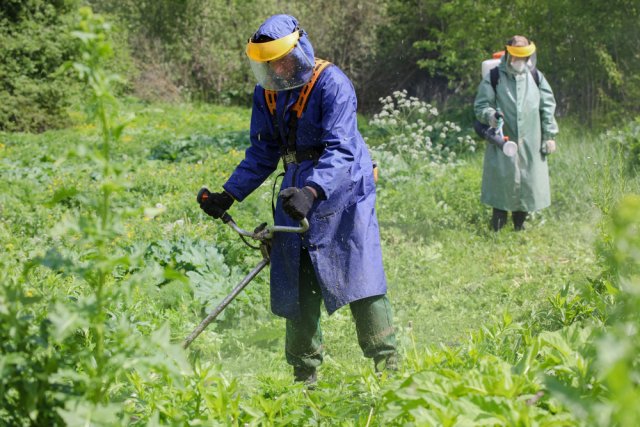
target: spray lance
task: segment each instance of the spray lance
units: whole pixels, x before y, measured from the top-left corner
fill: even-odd
[[[303,233],[307,231],[309,227],[308,219],[304,218],[300,221],[300,227],[282,226],[268,226],[267,223],[263,223],[257,227],[251,232],[238,227],[230,215],[226,212],[220,217],[221,221],[237,232],[245,243],[252,248],[260,250],[263,258],[240,282],[222,301],[192,332],[184,341],[182,345],[185,349],[193,342],[208,325],[214,321],[217,317],[237,296],[270,262],[270,257],[271,239],[276,232]],[[196,200],[200,203],[208,198],[211,194],[209,190],[203,187],[199,192]],[[259,242],[259,246],[252,245],[245,239],[247,237]]]
[[[485,139],[499,148],[507,157],[513,157],[516,155],[518,147],[514,142],[509,140],[509,137],[503,134],[504,118],[504,114],[498,109],[495,113],[495,117],[497,121],[497,127],[491,127],[483,124],[477,121],[474,124],[475,131]]]

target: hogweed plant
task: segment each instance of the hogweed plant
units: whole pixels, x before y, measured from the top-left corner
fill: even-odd
[[[35,259],[31,266],[42,265],[74,283],[74,294],[54,302],[48,314],[53,345],[64,350],[68,357],[50,382],[69,391],[62,408],[56,408],[65,425],[126,425],[126,407],[123,403],[130,386],[126,380],[135,372],[152,383],[160,377],[177,379],[190,370],[183,354],[177,346],[171,344],[167,328],[162,328],[148,336],[141,333],[142,327],[126,312],[132,287],[145,279],[142,254],[130,254],[115,244],[124,232],[123,219],[141,213],[118,205],[117,197],[127,187],[122,172],[110,158],[127,122],[119,115],[118,102],[112,94],[112,86],[120,79],[103,66],[112,54],[108,37],[109,25],[87,8],[82,8],[77,29],[71,33],[79,42],[79,58],[72,65],[88,89],[87,106],[91,117],[96,121],[99,138],[95,145],[71,150],[67,157],[86,161],[92,173],[87,178],[88,191],[77,190],[81,204],[68,211],[53,233],[55,245],[43,256]]]
[[[376,159],[401,168],[403,162],[411,170],[425,170],[441,165],[452,165],[457,163],[459,155],[466,152],[474,152],[476,148],[476,142],[469,134],[465,134],[459,125],[449,120],[444,120],[436,107],[417,98],[408,96],[407,90],[393,92],[391,96],[379,99],[383,109],[370,120],[370,125],[380,130],[386,140],[372,149],[373,154]]]
[[[120,225],[111,205],[113,196],[121,187],[118,175],[110,163],[110,151],[114,140],[118,138],[124,126],[113,126],[116,104],[109,89],[116,77],[105,72],[100,63],[112,54],[107,38],[108,25],[93,15],[89,9],[83,9],[77,30],[72,33],[80,42],[80,59],[72,65],[90,89],[90,112],[98,121],[102,140],[98,146],[89,148],[81,147],[70,153],[70,157],[88,158],[92,162],[97,179],[94,196],[82,196],[83,206],[77,211],[69,212],[54,232],[61,242],[72,242],[79,253],[75,253],[64,245],[48,250],[46,255],[38,261],[43,265],[72,278],[84,288],[83,284],[87,284],[90,290],[75,298],[76,305],[58,301],[49,316],[53,326],[55,339],[62,345],[72,347],[79,354],[84,355],[85,361],[77,360],[75,368],[79,371],[74,381],[74,388],[91,403],[83,409],[81,402],[67,403],[66,410],[60,412],[66,422],[74,424],[72,412],[80,412],[82,417],[87,416],[108,401],[108,389],[116,379],[109,374],[108,327],[107,307],[113,296],[111,271],[125,260],[112,256],[111,243],[119,234]]]

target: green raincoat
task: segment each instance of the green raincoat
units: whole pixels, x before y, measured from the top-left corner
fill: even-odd
[[[483,79],[479,86],[474,106],[476,118],[486,125],[498,107],[505,116],[503,131],[506,136],[518,145],[517,156],[507,157],[495,144],[487,144],[484,160],[481,199],[483,203],[502,210],[532,212],[550,206],[550,191],[547,159],[541,150],[543,141],[555,138],[558,128],[554,115],[556,104],[552,90],[548,82],[538,70],[540,83],[539,88],[529,70],[521,74],[516,74],[503,57],[499,65],[499,79],[495,93],[491,84],[489,72]]]

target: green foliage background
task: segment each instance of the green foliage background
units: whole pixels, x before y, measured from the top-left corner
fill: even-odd
[[[327,1],[320,3],[263,0],[251,3],[216,0],[175,2],[170,1],[138,2],[123,0],[95,1],[96,7],[117,15],[129,23],[132,32],[143,38],[135,38],[138,51],[155,42],[164,61],[171,64],[175,74],[171,79],[200,100],[246,102],[253,84],[243,53],[246,40],[265,17],[275,13],[290,13],[297,17],[310,36],[318,55],[340,65],[354,81],[363,107],[371,112],[379,98],[397,90],[409,89],[411,95],[465,106],[473,96],[479,80],[480,63],[495,51],[503,49],[505,41],[514,34],[523,34],[534,40],[539,48],[539,67],[547,76],[557,94],[560,114],[578,114],[583,121],[606,121],[638,109],[640,57],[635,48],[640,41],[637,23],[640,19],[640,6],[634,0],[616,0],[609,2],[571,0],[530,2],[521,0],[504,5],[489,1],[455,0],[423,0]]]
[[[64,63],[70,59],[74,53],[73,42],[67,30],[72,24],[71,13],[76,12],[77,1],[54,1],[36,0],[27,2],[19,0],[6,0],[0,9],[0,100],[0,130],[19,130],[42,131],[48,128],[62,126],[69,122],[65,108],[69,103],[69,86],[72,81],[61,69]]]
[[[288,12],[297,17],[310,36],[318,55],[339,65],[354,81],[363,111],[374,112],[378,98],[397,90],[408,90],[409,94],[438,103],[445,111],[452,110],[466,122],[472,121],[470,105],[480,78],[480,64],[516,33],[530,37],[539,47],[538,63],[556,93],[559,114],[576,116],[584,123],[610,124],[638,113],[637,99],[640,94],[640,56],[636,48],[640,42],[640,6],[633,0],[592,1],[574,0],[515,1],[505,5],[483,0],[373,0],[366,2],[355,0],[314,2],[263,0],[249,2],[220,0],[187,0],[181,1],[87,0],[96,10],[109,14],[117,29],[112,36],[117,47],[116,70],[127,77],[129,91],[139,98],[172,102],[190,100],[240,105],[248,105],[254,82],[244,56],[245,41],[268,15]],[[60,69],[75,49],[69,37],[70,14],[82,2],[78,0],[9,0],[0,12],[0,77],[3,102],[0,108],[0,129],[38,131],[63,125],[68,119],[65,109],[76,90]]]
[[[633,50],[640,40],[640,33],[636,24],[640,19],[640,5],[634,0],[616,0],[608,2],[573,0],[545,1],[514,1],[505,6],[487,1],[456,0],[451,2],[425,1],[425,8],[432,11],[436,24],[428,26],[428,37],[413,44],[427,56],[419,60],[419,65],[435,76],[444,75],[454,93],[471,93],[477,84],[479,63],[493,51],[502,50],[505,41],[514,34],[525,35],[534,41],[538,48],[538,67],[545,73],[555,92],[560,114],[576,114],[584,121],[605,122],[631,111],[637,113],[638,109],[634,104],[639,88],[640,55]]]

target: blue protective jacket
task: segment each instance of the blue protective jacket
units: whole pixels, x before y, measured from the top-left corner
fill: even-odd
[[[307,160],[299,164],[290,164],[286,169],[281,188],[312,186],[320,193],[308,215],[310,227],[305,234],[277,233],[272,240],[271,265],[271,309],[277,315],[292,319],[299,316],[299,259],[302,246],[308,249],[321,288],[326,309],[330,314],[345,304],[364,298],[386,294],[386,281],[383,267],[378,225],[375,209],[376,194],[371,160],[365,143],[357,128],[357,103],[354,88],[348,78],[336,65],[326,68],[318,79],[309,98],[306,110],[298,122],[296,145],[298,152],[318,148],[323,152],[317,161]],[[251,145],[246,151],[245,158],[237,167],[223,188],[241,202],[277,169],[280,158],[280,145],[265,101],[263,88],[258,85],[254,90],[250,133]],[[285,15],[277,15],[268,19],[257,31],[276,39],[291,33],[297,25],[295,18]],[[300,89],[278,92],[276,108],[280,133],[286,140],[289,109],[297,100]],[[279,225],[298,225],[283,210],[278,199],[274,222]],[[299,41],[308,55],[313,59],[313,49],[305,34]]]

